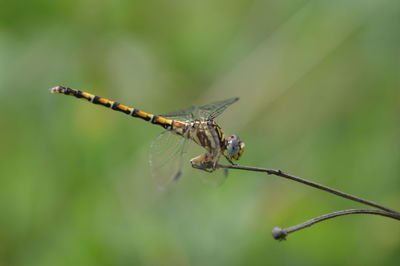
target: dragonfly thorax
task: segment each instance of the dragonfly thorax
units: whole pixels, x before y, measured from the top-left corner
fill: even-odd
[[[197,164],[202,165],[206,168],[214,168],[222,155],[232,164],[240,158],[244,150],[244,144],[235,134],[225,138],[225,136],[222,130],[214,120],[204,121],[195,120],[187,125],[184,136],[190,139],[207,150],[208,153],[197,157],[191,162]]]
[[[204,121],[196,120],[190,123],[189,122],[186,132],[186,137],[192,140],[199,145],[206,149],[210,154],[217,155],[221,155],[221,151],[224,147],[224,134],[222,130],[214,120]]]

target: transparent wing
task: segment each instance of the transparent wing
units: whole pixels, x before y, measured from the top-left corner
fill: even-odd
[[[210,173],[208,172],[202,171],[197,169],[193,169],[193,171],[197,171],[200,173],[197,173],[197,174],[203,183],[211,186],[216,187],[222,185],[226,180],[228,176],[228,172],[223,169],[218,169]]]
[[[184,138],[171,133],[170,131],[164,131],[154,140],[150,147],[150,165],[153,177],[156,183],[159,188],[164,189],[174,181],[178,181],[182,174],[182,170],[183,156],[186,153],[187,139]]]
[[[172,112],[171,113],[163,114],[161,116],[169,119],[183,121],[192,121],[196,119],[195,114],[196,107],[192,106]]]
[[[208,120],[212,120],[224,112],[224,110],[232,104],[239,100],[239,98],[237,97],[233,97],[235,98],[232,98],[216,102],[202,106],[198,107],[200,117],[201,117]]]
[[[162,116],[171,119],[183,121],[204,120],[213,120],[218,116],[223,113],[224,110],[232,104],[240,99],[236,97],[216,102],[198,107],[193,106],[173,112],[166,114],[160,115]]]

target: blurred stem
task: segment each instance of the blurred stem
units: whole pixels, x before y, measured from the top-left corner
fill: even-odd
[[[396,211],[386,207],[374,202],[346,193],[337,190],[296,176],[285,173],[279,170],[264,168],[253,167],[234,165],[225,165],[217,164],[217,168],[242,170],[249,171],[263,172],[292,180],[318,189],[326,191],[344,198],[348,199],[367,205],[377,208],[382,210],[354,209],[344,210],[331,213],[314,218],[301,224],[284,229],[277,227],[273,228],[272,235],[275,239],[280,240],[285,240],[286,236],[290,233],[309,227],[317,223],[340,216],[352,214],[368,214],[379,215],[395,219],[400,221],[400,213]]]
[[[283,229],[276,227],[272,231],[273,237],[277,240],[285,240],[287,235],[294,232],[311,226],[317,223],[330,219],[340,216],[354,214],[368,214],[379,215],[395,219],[400,221],[400,214],[396,213],[393,213],[385,211],[378,210],[358,209],[348,209],[350,210],[345,210],[334,212],[317,217],[309,220],[301,224]]]
[[[233,165],[226,165],[218,164],[216,168],[232,169],[250,171],[263,172],[292,180],[318,189],[323,190],[328,192],[339,196],[345,198],[367,205],[383,210],[390,213],[393,213],[400,216],[400,213],[394,210],[374,202],[346,193],[340,191],[305,179],[292,175],[285,173],[280,170],[271,169],[245,166]]]

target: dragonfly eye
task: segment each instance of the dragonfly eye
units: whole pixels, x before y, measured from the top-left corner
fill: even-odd
[[[244,143],[240,141],[239,137],[235,135],[231,135],[227,140],[227,145],[226,147],[228,155],[229,158],[235,160],[239,160],[239,159],[243,152],[244,148]]]

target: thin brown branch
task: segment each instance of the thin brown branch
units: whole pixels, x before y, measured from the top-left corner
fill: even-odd
[[[311,226],[317,223],[330,219],[340,216],[355,214],[367,214],[378,215],[400,220],[400,214],[396,213],[393,213],[385,211],[378,210],[360,209],[348,209],[350,210],[345,210],[334,212],[317,217],[309,220],[301,224],[283,229],[279,227],[273,228],[272,232],[272,236],[277,240],[285,240],[287,235],[294,232]]]
[[[264,172],[271,175],[275,175],[281,177],[295,181],[318,189],[323,190],[341,197],[364,204],[370,206],[383,210],[390,213],[394,213],[396,215],[400,216],[400,213],[394,210],[374,202],[346,193],[340,191],[308,180],[289,174],[285,173],[280,170],[271,169],[245,166],[233,165],[227,165],[217,164],[217,168],[241,170],[249,171]]]

